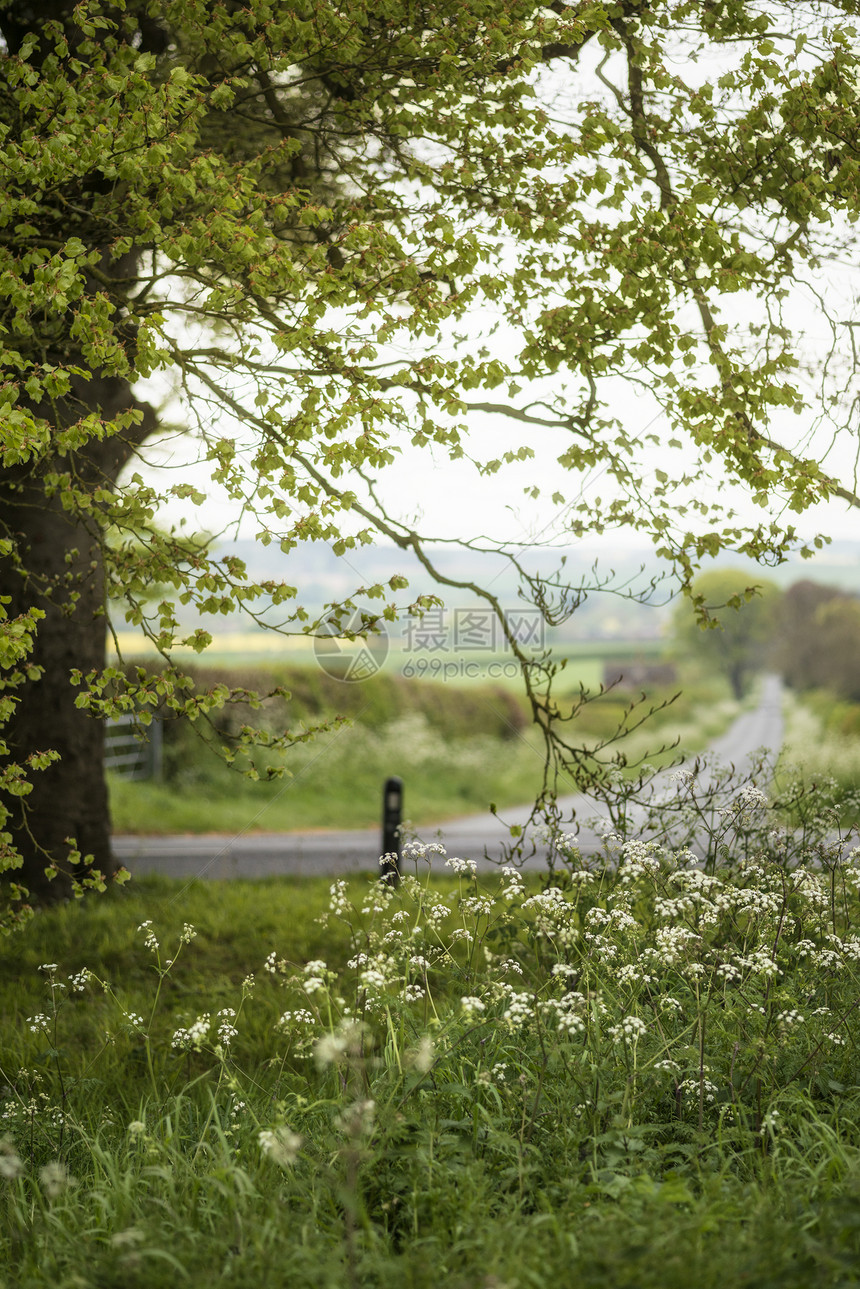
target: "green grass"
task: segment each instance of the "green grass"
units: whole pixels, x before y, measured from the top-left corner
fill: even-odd
[[[295,1289],[583,1285],[593,1289],[844,1286],[860,1283],[860,1063],[855,1018],[860,1002],[855,942],[860,916],[857,864],[831,872],[811,866],[807,854],[735,864],[730,847],[710,874],[658,850],[633,847],[610,867],[584,863],[561,841],[563,861],[552,888],[508,874],[476,882],[467,865],[431,881],[423,865],[394,893],[370,878],[188,884],[153,878],[41,914],[0,952],[0,1283],[10,1286],[267,1286]],[[739,839],[762,809],[745,798],[720,836]]]
[[[485,811],[491,802],[503,808],[530,802],[540,789],[544,752],[534,732],[491,691],[459,691],[450,686],[411,685],[401,693],[382,685],[353,724],[290,749],[285,760],[291,779],[256,782],[224,764],[189,725],[170,732],[165,783],[111,780],[112,813],[115,831],[142,833],[272,831],[371,826],[378,822],[382,781],[392,773],[405,782],[405,814],[417,825],[431,824],[466,813]],[[632,762],[647,756],[653,764],[669,764],[679,752],[697,752],[726,727],[739,710],[720,681],[693,678],[676,701],[660,711],[618,745]],[[612,735],[624,717],[630,698],[614,691],[583,706],[572,726],[573,739],[593,744]],[[566,715],[577,700],[578,690],[569,686],[559,688],[559,707]],[[655,691],[652,701],[658,704],[673,697],[672,691]],[[309,720],[313,717],[310,697],[303,695]],[[468,735],[464,730],[483,722],[484,729]],[[647,711],[647,704],[634,713],[631,724]],[[410,704],[397,716],[397,702]],[[573,780],[561,790],[576,791]]]

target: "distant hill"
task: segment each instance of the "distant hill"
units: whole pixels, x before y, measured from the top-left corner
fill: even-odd
[[[649,548],[621,547],[604,538],[563,549],[523,551],[517,557],[528,574],[555,575],[557,585],[550,598],[556,608],[564,601],[573,611],[543,636],[548,643],[605,642],[626,640],[657,641],[667,632],[674,586]],[[387,582],[396,573],[409,579],[408,589],[386,593],[385,601],[358,599],[377,613],[387,600],[405,608],[421,594],[438,594],[444,599],[447,624],[450,628],[455,613],[482,608],[482,601],[470,590],[438,586],[413,555],[390,546],[375,545],[347,551],[341,558],[320,542],[285,555],[274,542],[267,547],[249,538],[215,545],[213,553],[229,553],[243,559],[251,579],[283,581],[298,588],[298,602],[314,617],[322,614],[326,606],[355,594],[359,588]],[[509,613],[529,614],[529,603],[520,593],[520,578],[511,561],[502,557],[437,544],[427,552],[441,574],[452,581],[489,587]],[[796,557],[773,569],[748,563],[750,581],[765,577],[785,587],[804,578],[860,595],[860,542],[835,542],[808,561]],[[214,634],[253,630],[253,623],[241,614],[206,618],[206,627]],[[267,621],[282,623],[290,616],[286,605],[267,611]],[[744,566],[744,561],[727,554],[714,562],[718,566]],[[189,615],[183,621],[190,626],[198,620]]]

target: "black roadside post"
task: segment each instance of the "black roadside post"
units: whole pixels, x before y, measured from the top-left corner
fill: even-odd
[[[403,795],[403,780],[396,776],[391,776],[385,780],[383,795],[382,833],[381,854],[386,860],[381,866],[381,880],[397,886],[400,876],[401,845],[400,828],[402,821]]]

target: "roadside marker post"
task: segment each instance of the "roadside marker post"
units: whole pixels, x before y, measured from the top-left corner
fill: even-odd
[[[391,776],[384,781],[383,797],[381,855],[387,860],[381,867],[381,880],[396,886],[400,879],[400,864],[402,856],[400,830],[403,814],[403,780],[396,776]]]

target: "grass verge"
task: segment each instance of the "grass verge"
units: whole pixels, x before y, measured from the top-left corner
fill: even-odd
[[[790,812],[797,821],[811,806],[829,812],[831,827],[849,827],[860,822],[860,705],[848,703],[821,691],[806,694],[788,696],[785,709],[786,731],[783,751],[777,770],[776,783],[789,801],[795,802]],[[813,789],[811,793],[806,792],[806,784]]]

